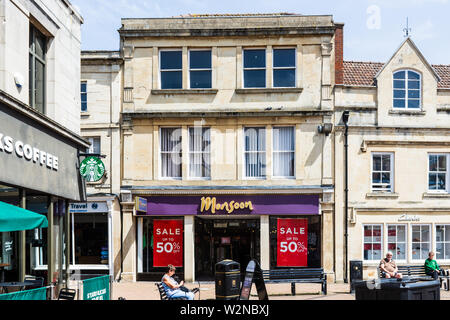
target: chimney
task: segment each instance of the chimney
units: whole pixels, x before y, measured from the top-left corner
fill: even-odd
[[[343,55],[343,30],[344,24],[342,23],[335,23],[335,28],[336,26],[335,33],[335,84],[343,84],[344,78]]]

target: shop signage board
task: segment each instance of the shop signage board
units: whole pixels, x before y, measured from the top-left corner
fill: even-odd
[[[84,159],[81,163],[80,168],[80,173],[83,178],[88,182],[96,182],[102,179],[105,173],[105,167],[103,163],[99,158],[91,156],[89,156]]]
[[[137,212],[146,213],[147,211],[147,199],[142,197],[135,197],[135,207]]]
[[[293,219],[277,218],[277,266],[282,267],[300,267],[307,266],[307,246],[308,242],[307,235],[308,219]]]
[[[192,215],[226,215],[230,216],[235,215],[315,215],[319,214],[319,195],[278,195],[268,194],[266,195],[217,195],[187,196],[158,196],[146,197],[147,201],[147,215],[177,215],[181,216]]]
[[[176,267],[183,267],[183,220],[177,220],[153,220],[153,267],[167,267],[170,263]]]
[[[107,212],[109,211],[106,202],[86,202],[82,203],[70,203],[69,210],[72,213],[102,213]]]

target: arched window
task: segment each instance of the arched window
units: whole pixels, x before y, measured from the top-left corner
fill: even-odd
[[[393,73],[393,104],[394,108],[405,109],[417,109],[421,108],[421,75],[415,71],[407,70],[401,70]]]

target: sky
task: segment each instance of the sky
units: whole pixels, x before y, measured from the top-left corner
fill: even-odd
[[[119,50],[119,35],[117,30],[121,27],[121,18],[150,18],[171,17],[183,14],[246,13],[273,13],[286,12],[307,15],[333,15],[333,21],[344,23],[344,60],[386,62],[398,48],[404,39],[407,18],[410,30],[409,35],[430,64],[450,64],[450,0],[248,0],[244,1],[240,0],[69,0],[85,19],[82,28],[82,50]]]

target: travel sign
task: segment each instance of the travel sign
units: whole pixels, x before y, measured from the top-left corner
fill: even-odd
[[[104,176],[105,172],[105,167],[103,163],[100,159],[96,157],[90,156],[91,157],[87,157],[81,162],[80,169],[80,173],[83,178],[88,182],[96,182],[100,180]]]

